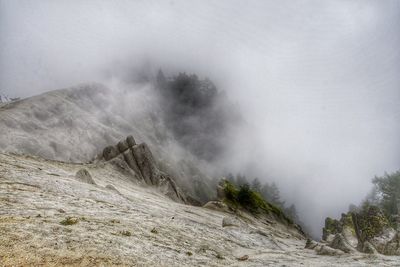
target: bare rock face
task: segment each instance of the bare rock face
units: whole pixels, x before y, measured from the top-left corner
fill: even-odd
[[[220,201],[208,201],[203,207],[208,209],[220,211],[225,212],[229,212],[229,207],[224,203]]]
[[[103,151],[103,159],[110,162],[125,174],[140,182],[144,182],[146,184],[158,187],[161,192],[176,201],[187,203],[187,199],[178,187],[172,177],[166,173],[162,172],[158,167],[154,158],[149,148],[146,143],[137,144],[133,136],[129,136],[124,140],[118,142],[117,146],[108,146]]]
[[[89,172],[85,169],[81,169],[76,173],[75,177],[81,181],[86,183],[95,185],[96,184]]]
[[[133,136],[131,135],[126,138],[127,145],[128,143],[129,148],[134,147],[132,146],[136,145],[136,142]]]
[[[222,179],[217,186],[217,198],[221,200],[225,199],[226,195],[225,197],[224,183],[225,185],[225,179]]]
[[[239,221],[236,220],[236,219],[229,217],[224,217],[222,221],[222,227],[236,226],[237,228],[240,224]]]
[[[339,233],[335,235],[335,236],[331,243],[328,245],[333,248],[338,249],[346,253],[352,253],[357,252],[357,250],[349,244],[342,234]]]
[[[147,145],[143,142],[142,144],[132,147],[132,152],[136,160],[138,166],[143,176],[147,182],[149,182],[154,185],[158,184],[160,176],[159,171],[156,166],[155,161],[151,152]]]
[[[109,146],[105,148],[104,147],[103,154],[103,158],[107,161],[112,159],[119,155],[119,153],[117,149],[113,146]]]
[[[132,150],[128,150],[122,153],[124,159],[128,166],[134,171],[136,175],[140,180],[144,180],[144,179],[140,170],[137,164],[137,162],[133,155]]]
[[[332,248],[339,249],[347,253],[352,253],[358,251],[366,253],[375,253],[375,252],[388,255],[400,255],[400,243],[399,232],[392,228],[388,220],[377,206],[371,206],[367,209],[359,212],[356,211],[343,214],[340,220],[336,220],[329,218],[326,219],[323,231],[323,240],[327,242]]]
[[[108,184],[104,187],[107,189],[113,191],[118,194],[122,194],[112,185]]]
[[[338,249],[335,249],[330,247],[326,245],[322,245],[317,251],[317,254],[320,255],[336,256],[343,255],[344,253],[344,252]]]
[[[317,242],[313,240],[308,238],[306,242],[305,248],[310,249],[315,249],[319,246],[321,245]]]
[[[366,241],[365,241],[363,245],[362,252],[369,254],[378,254],[377,250],[375,248],[370,242]]]
[[[129,148],[128,144],[126,140],[121,140],[123,141],[118,142],[117,146],[120,153],[122,153],[129,149]]]

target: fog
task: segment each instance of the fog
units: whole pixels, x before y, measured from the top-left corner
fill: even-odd
[[[164,69],[171,74],[182,71],[208,77],[238,105],[249,126],[239,130],[224,162],[236,171],[246,170],[262,179],[277,182],[286,203],[295,203],[303,220],[311,226],[314,235],[319,235],[325,216],[337,216],[352,203],[358,204],[370,189],[372,177],[400,169],[400,1],[166,1],[12,1],[0,0],[0,94],[16,97],[25,97],[87,81],[106,81],[112,79],[118,71],[141,65]]]

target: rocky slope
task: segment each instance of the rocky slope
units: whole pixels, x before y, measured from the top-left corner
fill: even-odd
[[[349,254],[344,253],[338,256],[318,255],[315,250],[304,249],[306,239],[295,230],[275,221],[259,221],[246,214],[239,216],[226,212],[191,206],[172,201],[153,187],[137,181],[115,169],[115,165],[102,161],[96,163],[78,164],[47,160],[37,157],[8,154],[0,154],[0,266],[22,266],[31,265],[58,266],[62,265],[77,266],[121,265],[128,266],[321,266],[398,266],[398,257],[357,253]]]
[[[333,220],[325,230],[324,239],[321,243],[306,239],[301,230],[271,205],[264,203],[265,214],[261,215],[230,207],[219,186],[204,171],[213,166],[199,160],[179,146],[159,118],[162,110],[157,107],[157,98],[147,84],[133,90],[111,90],[101,85],[94,84],[54,91],[26,99],[2,104],[0,110],[0,156],[0,266],[50,265],[91,266],[106,265],[141,266],[320,266],[363,266],[367,264],[383,266],[396,266],[399,257],[384,256],[376,252],[385,253],[388,247],[398,249],[398,238],[385,244],[381,251],[378,247],[381,235],[364,236],[361,250],[359,233],[347,216],[339,222]]]
[[[121,85],[107,87],[100,84],[86,84],[70,88],[52,91],[36,96],[25,99],[4,104],[0,108],[0,151],[19,153],[38,156],[48,159],[60,160],[70,162],[87,162],[92,161],[103,152],[104,147],[116,144],[130,134],[140,143],[145,142],[154,155],[161,170],[173,175],[176,181],[185,192],[201,203],[205,203],[209,199],[215,197],[212,180],[209,176],[212,172],[212,167],[201,161],[183,149],[166,128],[162,119],[159,101],[151,85],[147,83],[131,85],[127,88]],[[201,171],[197,167],[204,164]],[[209,174],[203,171],[210,170]]]

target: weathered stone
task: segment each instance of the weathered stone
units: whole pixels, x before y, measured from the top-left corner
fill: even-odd
[[[208,209],[220,211],[225,212],[229,212],[229,210],[228,206],[224,203],[220,201],[208,201],[203,207]]]
[[[323,255],[334,256],[343,255],[344,253],[344,252],[338,249],[335,249],[325,245],[323,245],[317,250],[317,254],[319,255]]]
[[[118,142],[117,146],[120,153],[122,153],[129,149],[129,148],[128,144],[126,140],[121,140],[123,141]]]
[[[125,175],[132,178],[132,180],[137,179],[135,180],[140,180],[139,175],[138,177],[134,170],[133,171],[125,160],[123,154],[119,154],[118,156],[110,160],[109,163],[113,165],[116,169]]]
[[[374,246],[370,243],[367,241],[365,241],[362,248],[362,252],[369,254],[376,254],[378,253]]]
[[[104,148],[103,152],[103,156],[106,161],[110,160],[116,157],[119,153],[117,149],[113,146],[106,146],[108,147]]]
[[[81,181],[86,183],[95,185],[96,184],[95,182],[88,171],[85,169],[81,169],[76,173],[75,177]]]
[[[126,142],[129,148],[134,147],[132,146],[136,145],[136,142],[133,136],[131,135],[130,135],[126,138]]]
[[[119,194],[121,193],[112,185],[108,184],[104,187],[107,189],[115,192]]]
[[[376,249],[379,253],[385,254],[389,254],[391,255],[397,249],[399,244],[398,244],[396,239],[397,235],[396,231],[393,229],[389,227],[387,227],[378,235],[368,240]]]
[[[159,183],[159,171],[156,167],[155,161],[151,152],[147,145],[148,144],[143,143],[142,144],[133,146],[131,149],[138,166],[143,177],[146,181],[146,183],[156,185]]]
[[[172,199],[181,202],[186,202],[186,200],[183,194],[176,185],[174,181],[167,174],[159,172],[159,176],[160,174],[159,181],[159,189],[162,193],[166,195]]]
[[[338,220],[327,217],[325,220],[325,226],[323,229],[323,234],[322,239],[326,241],[328,236],[332,234],[334,235],[338,233],[341,233],[342,229],[341,224]]]
[[[103,152],[103,156],[105,160],[110,162],[113,165],[121,172],[128,176],[141,181],[143,180],[146,184],[158,186],[160,191],[171,198],[177,201],[187,203],[187,199],[177,186],[171,176],[159,170],[151,152],[147,145],[144,143],[137,145],[133,137],[129,135],[125,140],[118,143],[116,147],[112,146],[106,147]]]
[[[140,180],[143,180],[143,177],[141,172],[136,161],[136,160],[133,155],[132,150],[128,150],[122,153],[125,160],[128,165],[136,174]]]
[[[236,219],[229,217],[224,217],[222,221],[222,227],[236,226],[236,227],[240,225],[240,224]]]
[[[349,244],[342,234],[339,233],[335,235],[335,237],[329,245],[329,246],[333,248],[338,249],[346,253],[352,253],[356,252],[356,249]]]
[[[400,255],[400,233],[398,232],[396,232],[392,239],[387,243],[384,252],[384,254],[391,255]]]
[[[305,248],[310,249],[314,249],[319,245],[318,242],[315,241],[309,238],[308,238],[306,242]]]

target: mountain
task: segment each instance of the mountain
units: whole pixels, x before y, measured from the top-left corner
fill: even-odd
[[[100,84],[84,84],[76,87],[52,91],[40,95],[17,101],[8,103],[0,107],[0,151],[26,154],[38,156],[48,159],[70,162],[88,162],[92,161],[101,154],[104,147],[114,144],[132,134],[138,142],[145,142],[150,148],[162,169],[173,175],[184,190],[201,204],[216,196],[213,189],[214,183],[207,173],[200,171],[198,166],[208,164],[199,160],[179,144],[168,130],[162,119],[162,110],[159,104],[157,96],[150,84],[138,84],[125,89],[112,89]],[[209,167],[202,169],[213,170]]]
[[[216,94],[211,85],[204,90],[204,84],[196,78],[182,75],[183,83],[171,83],[163,87],[155,87],[152,83],[132,84],[128,86],[118,85],[87,84],[53,91],[25,99],[4,103],[0,107],[0,265],[9,266],[46,265],[95,266],[101,265],[114,266],[274,266],[278,265],[303,266],[396,266],[399,257],[363,254],[356,251],[344,251],[341,246],[333,247],[325,241],[318,243],[309,239],[280,209],[262,199],[259,193],[251,191],[248,186],[237,188],[225,179],[219,180],[217,159],[221,152],[218,148],[210,154],[200,143],[221,144],[218,136],[228,128],[217,121],[230,117],[221,106],[192,101],[197,89],[201,89],[204,99]],[[179,101],[159,93],[157,89],[175,90],[182,85],[193,90],[189,95],[178,91]],[[195,130],[198,122],[208,130],[218,124],[219,130],[205,135]],[[205,121],[216,110],[222,111],[217,120]],[[178,124],[179,120],[185,121],[183,128]]]

